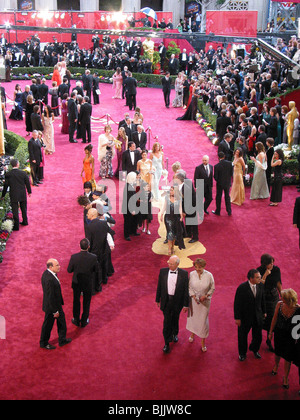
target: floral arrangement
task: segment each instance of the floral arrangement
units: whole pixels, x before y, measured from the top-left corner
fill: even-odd
[[[213,128],[212,124],[206,121],[200,113],[197,113],[196,116],[196,120],[199,125],[205,130],[206,134],[211,141],[214,145],[218,142],[218,139],[216,133]]]
[[[291,149],[289,149],[289,145],[285,143],[275,146],[274,148],[275,152],[277,149],[282,149],[284,153],[285,159],[289,159],[287,160],[293,159],[297,159],[300,152],[300,145],[293,145]]]
[[[2,222],[0,230],[0,263],[2,263],[3,259],[3,252],[4,252],[6,248],[6,244],[12,232],[14,223],[13,222],[13,216],[11,211],[8,211],[8,212],[5,217],[5,220]]]

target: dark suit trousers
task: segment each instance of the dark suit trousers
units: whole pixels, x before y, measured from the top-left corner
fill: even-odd
[[[254,352],[258,352],[259,351],[262,340],[262,326],[258,325],[257,320],[253,320],[252,325],[243,325],[243,320],[241,326],[242,327],[238,327],[238,345],[239,355],[246,355],[248,347],[248,335],[251,329],[252,329],[252,341],[249,347],[249,350]]]
[[[221,208],[221,203],[223,192],[224,190],[225,202],[226,206],[226,210],[228,214],[231,214],[231,204],[230,195],[229,190],[230,192],[230,187],[226,188],[223,188],[217,185],[216,202],[216,213],[219,214],[220,214]]]
[[[91,124],[89,123],[81,123],[81,129],[82,139],[85,144],[86,142],[86,136],[89,144],[91,141]]]
[[[205,197],[204,206],[204,211],[207,211],[213,199],[212,194],[212,188],[207,186],[205,187],[204,188],[204,199]]]
[[[93,90],[93,99],[94,105],[96,105],[100,103],[99,96],[96,92],[97,91]]]
[[[45,313],[45,316],[42,328],[40,340],[40,346],[46,346],[49,342],[50,337],[52,329],[54,325],[55,319],[57,320],[57,324],[58,338],[59,344],[63,342],[66,338],[67,327],[66,324],[65,315],[63,311],[61,309],[60,314],[61,315],[57,318],[58,319],[54,318],[53,313]]]
[[[127,238],[131,235],[136,233],[137,229],[137,218],[136,214],[134,217],[132,214],[128,213],[123,215],[124,221],[124,238]]]
[[[167,91],[162,92],[164,93],[164,96],[165,106],[168,106],[166,107],[170,106],[170,92],[169,90]]]
[[[135,110],[136,106],[136,95],[134,94],[128,94],[128,105],[130,110]]]
[[[92,297],[92,291],[88,288],[86,286],[84,282],[79,281],[77,285],[73,283],[72,288],[73,286],[73,317],[76,321],[80,322],[80,314],[81,302],[80,304],[81,293],[83,293],[82,311],[81,322],[84,326],[85,325],[89,317],[91,299]]]
[[[19,230],[19,203],[17,202],[11,202],[12,211],[13,215],[14,225],[14,230]],[[22,219],[23,224],[28,224],[27,213],[27,201],[23,201],[21,202],[20,203],[20,207],[22,214]]]
[[[74,135],[76,128],[76,123],[73,119],[71,122],[70,120],[69,129],[69,140],[70,142],[74,142]]]
[[[180,312],[182,311],[178,311],[174,306],[174,297],[169,295],[168,297],[168,301],[165,308],[163,312],[164,317],[163,328],[163,335],[165,342],[165,344],[168,344],[173,341],[173,337],[174,335],[178,335],[179,329],[179,322]]]
[[[36,163],[30,162],[31,175],[33,184],[34,184],[38,181],[39,181],[38,175],[39,167],[39,163]]]

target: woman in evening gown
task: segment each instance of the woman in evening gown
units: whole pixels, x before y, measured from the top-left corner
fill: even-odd
[[[192,333],[189,338],[189,342],[193,343],[195,335],[201,338],[202,343],[202,351],[207,352],[206,343],[206,339],[209,335],[209,321],[208,317],[210,310],[212,296],[215,290],[215,282],[212,274],[205,269],[206,261],[199,258],[195,260],[194,265],[195,270],[190,273],[189,280],[189,285],[190,305],[186,328]]]
[[[172,105],[174,108],[183,107],[183,87],[182,83],[183,83],[182,77],[182,73],[180,72],[177,77],[175,81],[175,97],[173,101]]]
[[[152,160],[148,159],[147,155],[148,155],[147,151],[143,150],[141,154],[142,158],[137,163],[137,170],[140,174],[141,179],[145,182],[151,187],[152,175]]]
[[[150,155],[150,159],[152,160],[152,167],[153,171],[152,184],[151,190],[153,195],[153,197],[157,202],[160,198],[159,189],[159,185],[162,174],[162,172],[165,168],[164,161],[164,154],[161,148],[161,147],[160,143],[156,142],[153,145],[152,151]]]
[[[115,91],[113,98],[114,99],[122,99],[122,91],[123,79],[120,66],[118,67],[113,75],[113,88]]]
[[[286,289],[281,291],[282,300],[277,304],[272,322],[269,333],[269,340],[271,341],[274,332],[275,358],[275,365],[272,371],[272,375],[277,375],[279,367],[280,359],[284,358],[284,368],[283,387],[286,389],[290,388],[288,379],[292,362],[294,362],[297,358],[296,353],[295,340],[292,333],[293,329],[295,329],[295,325],[293,322],[294,316],[298,317],[300,312],[300,308],[298,304],[298,297],[296,292],[292,289]]]
[[[28,95],[27,98],[25,109],[25,120],[27,136],[32,132],[32,128],[31,115],[33,113],[33,109],[34,105],[35,105],[34,100],[32,95]]]
[[[250,200],[260,199],[264,199],[269,198],[269,190],[266,177],[267,161],[264,145],[259,141],[255,146],[257,154],[256,160],[252,155],[251,160],[255,162],[254,174],[251,189]]]
[[[175,253],[174,248],[176,240],[180,250],[185,248],[183,237],[183,230],[182,225],[183,217],[181,199],[180,199],[178,187],[171,186],[169,194],[166,195],[165,200],[163,207],[161,211],[160,220],[165,223],[166,228],[167,232],[168,248],[168,255],[170,256]]]
[[[193,92],[191,96],[190,94],[191,100],[187,108],[185,113],[182,117],[178,117],[177,120],[191,120],[195,121],[196,119],[197,110],[198,106],[198,99],[200,96],[200,91],[198,82],[197,82],[193,84]]]
[[[243,177],[245,174],[245,163],[243,157],[243,153],[241,149],[237,148],[234,155],[234,162],[233,160],[234,169],[233,182],[231,191],[230,195],[231,203],[241,206],[245,200],[245,191]]]
[[[58,87],[57,82],[53,81],[55,82],[52,82],[52,87],[53,88],[49,89],[49,93],[51,96],[51,106],[54,116],[58,116],[60,115],[59,108],[59,104]]]
[[[95,165],[94,162],[94,158],[92,154],[93,146],[90,144],[84,148],[85,156],[84,160],[83,161],[83,167],[81,173],[81,175],[83,183],[88,182],[94,181],[94,169]]]
[[[19,84],[16,84],[13,97],[14,104],[10,115],[9,118],[15,120],[23,120],[23,116],[22,99],[22,92],[21,88]]]
[[[46,105],[44,109],[44,111],[42,115],[42,123],[44,127],[43,135],[43,139],[46,147],[45,148],[45,154],[52,154],[55,152],[54,137],[54,129],[53,125],[54,119],[54,114],[50,106]]]
[[[274,168],[274,179],[271,192],[270,202],[270,206],[277,206],[279,205],[277,204],[282,202],[283,177],[283,170],[284,154],[282,150],[283,149],[277,149],[274,153],[271,163],[271,167]]]
[[[104,129],[105,133],[99,136],[98,145],[98,159],[100,163],[99,176],[104,179],[107,177],[113,177],[112,161],[115,153],[115,137],[111,134],[112,130],[110,125],[106,125]]]
[[[117,167],[114,176],[118,178],[119,176],[119,172],[122,171],[122,155],[128,148],[128,137],[126,134],[125,129],[124,127],[120,127],[118,131],[117,140],[121,142],[121,146],[117,148]]]

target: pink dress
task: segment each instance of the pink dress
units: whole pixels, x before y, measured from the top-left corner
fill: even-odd
[[[118,99],[122,99],[122,90],[123,78],[121,73],[119,74],[116,72],[113,76],[113,89],[115,89],[115,94],[113,98]]]

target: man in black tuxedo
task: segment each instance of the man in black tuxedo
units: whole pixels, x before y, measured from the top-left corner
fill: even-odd
[[[218,139],[219,143],[222,141],[227,131],[227,127],[231,125],[232,123],[231,119],[230,118],[226,116],[226,110],[222,110],[221,113],[220,117],[217,118],[216,127],[216,132]]]
[[[175,54],[172,54],[169,61],[168,69],[171,75],[177,75],[179,70],[179,61],[175,56]]]
[[[93,75],[93,97],[94,105],[96,105],[100,103],[99,95],[100,91],[99,86],[100,80],[97,74],[95,72]]]
[[[182,211],[184,216],[185,222],[185,226],[183,223],[184,236],[191,238],[188,243],[193,243],[197,242],[199,238],[198,229],[198,221],[196,203],[196,192],[194,188],[191,180],[187,179],[185,173],[182,171],[178,171],[175,175],[174,180],[174,184],[178,185],[178,187],[182,202]]]
[[[86,97],[87,95],[91,100],[91,94],[93,86],[93,77],[89,70],[87,69],[82,77],[83,85],[83,89],[86,93]]]
[[[1,198],[4,198],[9,187],[10,202],[12,209],[14,224],[13,230],[19,230],[19,205],[21,210],[23,219],[21,223],[23,225],[28,225],[27,210],[27,198],[26,189],[29,196],[31,195],[31,188],[29,179],[26,173],[19,169],[19,163],[17,159],[12,159],[11,162],[12,170],[5,174],[5,180]]]
[[[300,197],[298,197],[295,202],[293,216],[293,224],[295,228],[298,228],[299,232],[299,249],[300,247]]]
[[[137,131],[133,132],[132,135],[132,140],[136,145],[136,149],[137,149],[141,152],[144,150],[146,150],[147,144],[147,134],[146,134],[142,125],[138,125],[137,127]]]
[[[40,109],[39,105],[34,105],[33,110],[33,114],[32,112],[30,119],[31,117],[32,130],[35,131],[43,131],[44,129],[41,119],[40,113]]]
[[[204,199],[205,197],[204,206],[204,213],[208,215],[209,214],[208,209],[213,199],[212,195],[213,185],[213,166],[209,164],[209,157],[207,156],[203,156],[202,163],[201,165],[200,165],[195,168],[194,177],[194,185],[196,189],[201,188],[201,184],[197,186],[197,181],[200,180],[204,180]]]
[[[47,105],[48,103],[48,95],[49,89],[46,83],[46,79],[44,78],[43,78],[40,85],[38,85],[38,97],[43,103]],[[40,108],[43,109],[43,107]]]
[[[228,133],[226,134],[225,134],[224,138],[220,143],[218,147],[218,153],[223,152],[226,160],[231,161],[233,156],[233,152],[231,148],[230,143],[231,142],[233,137],[232,134]]]
[[[71,339],[66,338],[67,329],[64,311],[63,310],[64,301],[63,300],[60,282],[57,276],[60,270],[60,265],[56,259],[49,259],[47,262],[47,268],[44,272],[41,279],[43,291],[43,301],[42,308],[45,313],[44,321],[42,327],[40,339],[40,347],[49,350],[55,349],[55,346],[49,344],[49,341],[52,329],[56,319],[57,325],[59,346],[63,346],[71,342]]]
[[[128,142],[128,150],[123,152],[122,157],[122,171],[126,171],[128,173],[127,174],[131,172],[136,172],[137,168],[137,163],[141,158],[141,153],[137,150],[136,149],[136,145],[133,141],[129,141],[131,142]]]
[[[182,53],[180,53],[179,57],[179,61],[180,71],[186,73],[188,60],[188,56],[186,50],[187,49],[183,49]]]
[[[163,313],[164,317],[163,328],[163,334],[165,345],[163,349],[164,353],[169,353],[170,349],[170,342],[178,343],[179,319],[182,308],[186,314],[189,306],[189,287],[188,272],[179,268],[180,261],[178,257],[174,255],[169,258],[168,263],[169,268],[162,268],[160,271],[156,294],[156,303]]]
[[[161,69],[162,71],[164,66],[166,54],[166,47],[165,47],[163,42],[161,42],[159,46],[159,47],[158,51],[160,56],[160,61]]]
[[[90,98],[86,95],[83,99],[83,102],[80,109],[79,119],[79,123],[81,127],[82,141],[82,143],[86,143],[86,134],[87,136],[87,142],[91,144],[91,124],[92,106],[90,102]]]
[[[69,100],[68,101],[68,109],[69,129],[69,142],[72,143],[77,143],[77,139],[74,139],[74,134],[76,129],[76,125],[78,118],[78,109],[75,101],[77,96],[76,92],[73,91]]]
[[[171,82],[170,73],[170,72],[166,72],[166,74],[162,79],[163,92],[164,96],[165,105],[168,109],[170,105]]]
[[[272,160],[274,153],[274,139],[272,138],[267,138],[266,142],[267,148],[266,154],[267,160],[267,165],[266,174],[267,182],[269,190],[270,191],[271,180],[272,170],[272,165],[271,167]]]
[[[67,93],[69,96],[69,87],[68,80],[65,76],[63,79],[63,83],[59,85],[58,90],[58,95],[60,98],[62,100],[65,93]]]
[[[106,249],[107,251],[107,235],[109,231],[108,223],[98,220],[98,211],[94,208],[89,209],[87,214],[87,218],[89,222],[86,227],[86,239],[88,239],[90,244],[90,252],[96,255],[99,265],[99,274],[95,280],[95,291],[97,292],[101,291],[102,287],[103,277],[103,273],[106,272],[107,256]]]
[[[136,106],[136,96],[137,92],[136,87],[137,89],[137,83],[136,79],[132,77],[132,73],[128,71],[127,73],[128,75],[124,82],[126,93],[127,94],[129,110],[135,110]]]
[[[97,256],[89,252],[90,243],[86,238],[80,241],[80,252],[71,256],[67,270],[69,273],[73,273],[72,283],[73,295],[73,316],[72,323],[77,326],[85,327],[89,322],[90,305],[92,297],[94,275],[98,276],[98,263]],[[80,319],[80,299],[81,293],[83,296],[83,303],[82,307],[83,311]]]
[[[225,160],[225,155],[222,151],[218,155],[219,159],[219,163],[215,165],[214,170],[214,178],[216,182],[217,189],[216,198],[216,210],[211,212],[214,214],[220,216],[221,208],[221,200],[224,191],[225,198],[226,210],[229,216],[232,214],[231,207],[230,193],[231,181],[233,174],[233,166],[231,162]]]
[[[266,316],[266,311],[264,293],[264,288],[261,282],[261,276],[258,270],[252,269],[247,274],[248,281],[244,282],[237,288],[234,301],[234,316],[235,322],[238,327],[238,348],[240,362],[245,360],[248,347],[247,341],[249,332],[252,328],[252,342],[248,349],[253,352],[256,358],[261,358],[259,351],[262,340],[262,333],[263,321]]]
[[[123,192],[122,207],[122,211],[124,222],[124,230],[123,228],[124,236],[125,241],[131,241],[130,236],[141,236],[137,233],[138,219],[138,199],[136,188],[136,172],[129,172],[127,176],[126,181]]]
[[[32,182],[34,186],[37,186],[43,183],[39,180],[38,175],[39,168],[42,161],[41,143],[39,141],[38,136],[38,132],[39,131],[35,130],[32,133],[32,137],[28,142],[28,149],[30,166],[31,170]]]
[[[130,115],[126,116],[125,115],[125,120],[124,124],[121,125],[121,127],[124,127],[125,131],[126,134],[128,138],[128,142],[132,141],[132,134],[137,131],[137,126],[134,124],[129,116]]]

